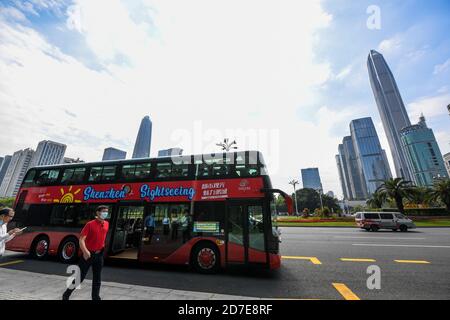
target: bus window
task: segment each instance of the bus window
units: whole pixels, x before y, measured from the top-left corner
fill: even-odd
[[[136,177],[135,176],[136,165],[124,165],[122,168],[122,178],[126,180],[132,180]]]
[[[196,202],[194,208],[194,217],[193,215],[194,224],[199,223],[204,223],[209,222],[207,223],[212,223],[219,222],[219,233],[222,233],[225,226],[225,202]]]
[[[189,176],[189,167],[188,165],[180,164],[173,164],[172,167],[172,172],[171,176],[174,178],[185,178]]]
[[[89,182],[99,182],[101,179],[102,171],[103,167],[92,167],[90,171]]]
[[[78,184],[82,183],[86,169],[87,168],[69,168],[64,170],[61,181],[62,184]]]
[[[116,166],[106,166],[102,167],[92,167],[90,172],[89,181],[90,182],[97,182],[104,181],[102,182],[113,181],[115,178],[116,170]]]
[[[79,207],[74,205],[57,205],[53,207],[53,208],[50,219],[50,225],[53,226],[67,226],[71,227],[75,226],[76,221],[78,216]]]
[[[248,206],[249,222],[249,246],[254,249],[263,251],[265,250],[264,241],[264,228],[263,209],[261,205],[254,206]]]
[[[172,168],[171,163],[169,162],[162,162],[156,164],[156,178],[160,179],[163,178],[168,178],[171,176]]]
[[[24,187],[28,186],[32,186],[34,182],[34,179],[36,175],[36,170],[29,170],[27,174],[25,178],[24,177],[23,185]]]
[[[212,176],[218,177],[219,176],[224,177],[230,175],[230,165],[226,164],[215,164],[213,165],[212,166]]]
[[[137,164],[136,167],[135,175],[136,179],[147,179],[150,177],[151,173],[151,163],[144,163],[142,164]]]
[[[39,173],[37,178],[36,179],[36,184],[39,185],[48,185],[56,182],[57,179],[59,175],[60,170],[58,169],[54,169],[52,170],[44,170]]]
[[[45,204],[41,205],[31,205],[29,209],[28,214],[26,218],[26,226],[48,226],[50,221],[50,218],[52,210],[52,205],[48,205]]]
[[[113,181],[115,178],[116,170],[116,166],[105,166],[104,168],[103,166],[102,177],[102,181]]]

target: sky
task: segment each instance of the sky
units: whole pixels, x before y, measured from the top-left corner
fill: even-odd
[[[148,114],[153,122],[151,157],[161,149],[181,146],[185,154],[218,152],[217,143],[226,137],[236,139],[240,149],[261,150],[268,165],[273,185],[287,191],[292,187],[287,183],[294,178],[301,181],[300,169],[310,167],[319,167],[325,192],[331,190],[342,196],[335,159],[338,145],[348,133],[351,119],[372,117],[394,172],[392,159],[369,82],[366,62],[369,51],[374,48],[384,55],[393,72],[412,122],[416,123],[422,112],[433,130],[443,153],[450,152],[450,119],[446,107],[450,102],[450,18],[450,2],[446,0],[359,1],[341,0],[306,1],[288,0],[230,0],[224,1],[200,0],[1,0],[0,8],[0,157],[31,146],[35,149],[39,141],[46,139],[68,144],[66,156],[92,161],[101,160],[104,148],[115,147],[126,151],[131,156],[141,119]],[[370,5],[378,6],[380,15],[379,28],[368,28],[367,22],[373,15]]]

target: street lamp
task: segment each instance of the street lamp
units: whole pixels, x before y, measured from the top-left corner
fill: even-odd
[[[295,180],[293,180],[288,183],[293,186],[294,190],[295,204],[296,210],[296,214],[298,217],[298,209],[297,200],[296,189],[296,185],[300,184],[299,183],[298,181],[294,179]]]
[[[236,140],[232,141],[234,142],[229,143],[229,139],[227,138],[225,138],[223,142],[217,143],[216,145],[222,148],[222,152],[223,151],[229,152],[231,148],[232,149],[238,149]]]

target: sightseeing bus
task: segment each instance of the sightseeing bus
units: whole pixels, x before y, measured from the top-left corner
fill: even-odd
[[[279,242],[280,236],[276,224],[275,194],[279,194],[286,199],[288,210],[292,213],[292,199],[280,190],[273,189],[261,153],[256,151],[245,151],[213,154],[67,164],[29,168],[13,205],[16,213],[13,227],[27,227],[23,235],[8,242],[7,249],[12,251],[27,252],[36,259],[44,259],[50,255],[57,256],[63,263],[74,263],[80,255],[78,237],[84,224],[94,218],[95,210],[100,204],[108,206],[110,228],[106,239],[105,257],[113,259],[130,259],[146,262],[189,265],[198,272],[211,273],[230,265],[258,265],[273,269],[280,268]]]

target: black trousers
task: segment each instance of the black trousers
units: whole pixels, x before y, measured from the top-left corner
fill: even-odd
[[[92,286],[92,300],[100,300],[101,276],[102,268],[104,264],[104,255],[102,250],[101,252],[96,254],[91,252],[91,257],[86,261],[82,256],[78,265],[80,269],[81,275],[80,284],[83,282],[91,266],[92,266],[93,275]],[[64,295],[69,297],[75,289],[67,289]]]

